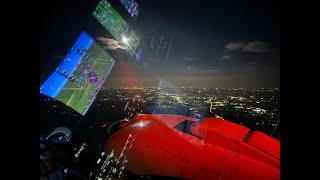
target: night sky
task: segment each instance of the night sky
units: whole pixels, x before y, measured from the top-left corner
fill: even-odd
[[[271,87],[280,87],[280,12],[276,1],[223,0],[219,1],[209,0],[140,0],[141,12],[137,20],[132,27],[143,40],[155,36],[166,35],[174,39],[168,60],[164,62],[150,61],[144,63],[144,70],[135,71],[135,76],[139,82],[139,87],[157,87],[160,79],[164,79],[177,87],[235,88],[240,87],[248,88]],[[66,14],[65,10],[73,8],[72,3],[66,5],[61,2],[54,2],[56,5],[45,5],[44,10],[43,27],[40,39],[42,45],[41,60],[41,73],[40,82],[42,82],[58,64],[60,60],[52,56],[64,56],[81,30],[81,26],[78,22],[87,20],[81,15],[73,13]],[[126,77],[117,72],[112,72],[106,84],[107,87],[121,87],[125,86]],[[60,44],[60,38],[52,38],[48,41],[48,36],[58,36],[63,34],[64,43]],[[77,11],[84,11],[87,6],[83,3],[77,7]],[[79,20],[75,23],[73,19]],[[68,6],[65,9],[61,6]],[[69,40],[65,39],[69,35]]]

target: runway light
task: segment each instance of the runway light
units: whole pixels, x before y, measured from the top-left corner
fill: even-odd
[[[127,45],[128,45],[129,41],[129,40],[126,36],[122,36],[122,42]]]

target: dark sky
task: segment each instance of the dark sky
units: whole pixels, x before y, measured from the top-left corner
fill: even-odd
[[[280,16],[279,7],[276,1],[223,0],[219,1],[211,0],[138,0],[142,12],[133,26],[142,39],[146,39],[149,36],[165,34],[174,38],[173,45],[171,50],[170,57],[166,63],[153,62],[145,63],[145,70],[135,72],[136,76],[140,83],[139,86],[156,86],[161,78],[166,80],[178,87],[222,87],[226,88],[235,87],[280,87],[280,24],[279,20]],[[120,82],[127,81],[119,73],[113,72],[106,86],[121,86]],[[55,34],[54,26],[47,23],[44,31],[50,30],[51,34]],[[49,61],[55,61],[56,63],[44,63],[52,66],[56,66],[58,61],[52,58],[48,60],[41,59],[41,63]],[[49,16],[59,16],[57,10],[53,10]],[[41,67],[45,69],[56,68],[43,65]],[[58,4],[56,3],[55,7],[63,6],[63,3]],[[48,76],[47,72],[40,75],[44,77]],[[70,30],[70,24],[63,27]],[[43,53],[49,51],[48,47]],[[64,49],[60,54],[66,53]],[[65,30],[60,27],[60,32]],[[45,37],[42,43],[45,44]],[[78,33],[68,33],[73,35]],[[72,18],[76,18],[74,14]]]

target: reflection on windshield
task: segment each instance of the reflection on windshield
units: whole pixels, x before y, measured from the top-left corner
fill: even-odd
[[[183,121],[176,125],[174,128],[180,131],[193,136],[200,139],[202,138],[192,133],[191,128],[192,126],[196,124],[194,121],[186,120],[184,121]]]
[[[171,114],[185,116],[197,118],[202,118],[204,114],[200,111],[200,107],[193,103],[195,101],[190,101],[190,98],[187,93],[182,91],[182,90],[172,83],[162,78],[161,77],[157,90],[159,91],[157,99],[152,109],[151,115],[152,114]]]

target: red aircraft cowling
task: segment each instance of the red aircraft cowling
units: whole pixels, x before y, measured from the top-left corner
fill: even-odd
[[[200,121],[194,118],[174,115],[162,115],[140,114],[133,119],[129,121],[119,130],[110,136],[106,143],[105,150],[108,154],[113,150],[116,156],[119,156],[129,136],[132,137],[132,142],[125,152],[125,156],[128,162],[125,168],[134,173],[140,175],[161,176],[191,179],[250,179],[265,180],[280,179],[280,142],[277,140],[263,133],[251,130],[246,127],[218,118],[207,118]],[[181,124],[186,126],[181,129]]]

